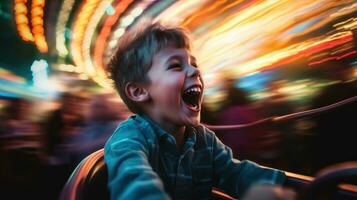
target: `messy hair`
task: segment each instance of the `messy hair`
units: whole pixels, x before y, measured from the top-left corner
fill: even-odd
[[[142,111],[140,107],[126,95],[125,90],[126,84],[132,82],[143,84],[148,83],[147,73],[152,65],[153,56],[161,50],[168,47],[191,49],[190,40],[186,30],[181,28],[176,27],[172,28],[164,26],[159,23],[145,25],[145,28],[132,30],[125,33],[121,39],[115,52],[108,65],[111,79],[114,81],[115,87],[124,102],[131,112],[140,114]]]

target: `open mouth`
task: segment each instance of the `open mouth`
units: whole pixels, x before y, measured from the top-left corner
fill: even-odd
[[[199,111],[200,107],[200,99],[202,91],[202,89],[200,86],[196,85],[195,85],[188,88],[183,92],[182,97],[183,100],[188,107],[190,109],[194,111]]]

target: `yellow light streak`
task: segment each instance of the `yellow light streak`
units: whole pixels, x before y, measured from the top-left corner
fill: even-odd
[[[86,28],[84,35],[81,49],[82,49],[83,60],[85,68],[85,70],[89,75],[93,75],[98,76],[105,78],[107,76],[106,75],[103,68],[99,67],[95,68],[95,67],[92,61],[90,49],[91,47],[91,42],[93,38],[96,29],[100,21],[100,20],[104,15],[107,7],[110,6],[113,1],[114,0],[103,0],[98,6],[91,17]]]
[[[75,0],[64,0],[62,3],[61,9],[60,9],[56,25],[56,50],[58,51],[59,55],[63,57],[67,55],[68,53],[67,46],[66,48],[65,41],[65,31],[66,25],[68,21],[70,14],[71,11],[73,7]]]
[[[89,19],[93,14],[96,8],[99,4],[102,1],[98,0],[89,0],[82,3],[80,10],[75,19],[75,21],[73,27],[73,36],[71,44],[71,50],[72,58],[75,64],[80,68],[84,69],[85,73],[89,75],[89,76],[93,76],[95,72],[89,68],[85,68],[83,58],[83,56],[81,52],[81,48],[85,31],[89,21]]]
[[[48,47],[45,36],[44,25],[43,19],[44,13],[45,0],[33,0],[31,6],[31,18],[32,28],[32,32],[34,36],[34,41],[36,45],[36,46],[40,52],[44,53],[48,51]]]

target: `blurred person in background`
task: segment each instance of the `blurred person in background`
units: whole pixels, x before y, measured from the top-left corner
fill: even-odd
[[[84,127],[86,115],[88,98],[86,93],[82,91],[69,91],[71,92],[66,92],[59,98],[60,108],[53,110],[48,114],[48,118],[45,119],[43,123],[45,141],[44,142],[45,151],[43,159],[44,165],[41,171],[41,182],[46,189],[42,194],[46,196],[46,199],[56,199],[58,196],[65,182],[73,170],[73,165],[71,162],[71,156],[68,152],[67,146],[70,142],[80,131]],[[49,181],[52,184],[48,185]]]
[[[40,151],[41,147],[40,136],[40,127],[35,121],[31,120],[32,112],[32,102],[21,97],[9,98],[5,106],[1,121],[1,127],[2,133],[0,143],[0,164],[1,162],[0,171],[0,187],[3,195],[9,194],[15,199],[19,198],[19,199],[23,198],[27,195],[35,195],[36,189],[36,179],[39,172],[40,160]],[[20,193],[14,191],[18,190],[23,191]]]
[[[48,116],[44,123],[45,145],[45,152],[48,157],[48,162],[52,162],[56,163],[67,162],[61,145],[64,145],[74,137],[84,125],[86,112],[87,102],[87,97],[82,95],[78,93],[70,92],[66,92],[59,99],[60,103],[60,107],[58,109],[51,111]]]
[[[235,157],[239,159],[249,159],[270,166],[275,165],[272,160],[276,160],[280,154],[278,151],[279,142],[276,138],[270,137],[270,133],[267,126],[263,125],[259,125],[257,126],[233,130],[226,130],[217,133],[225,144],[226,144],[232,148]],[[229,79],[225,82],[224,89],[228,93],[222,110],[219,114],[219,125],[226,125],[247,124],[263,119],[250,105],[250,101],[248,97],[248,93],[242,89],[235,87],[235,79]]]
[[[4,113],[2,118],[3,134],[18,135],[39,134],[39,125],[30,120],[32,105],[30,101],[20,97],[16,97],[18,98],[12,98],[8,100],[8,104],[7,105],[4,109]]]
[[[95,94],[91,97],[89,105],[89,109],[88,114],[84,127],[72,138],[67,147],[68,152],[71,156],[73,160],[73,165],[75,166],[84,158],[91,153],[101,148],[103,148],[106,141],[109,138],[116,128],[120,121],[124,120],[124,116],[118,108],[117,110],[118,105],[116,105],[110,100],[111,94],[101,93],[99,94]]]
[[[266,89],[267,95],[267,99],[266,97],[263,101],[263,108],[261,108],[261,113],[265,116],[279,116],[293,113],[295,110],[293,106],[289,101],[288,97],[284,91],[283,91],[286,86],[287,82],[286,80],[274,80],[272,81],[267,83]],[[286,127],[288,131],[289,128]]]
[[[281,122],[272,124],[269,126],[270,130],[270,134],[276,138],[279,138],[280,142],[279,148],[285,163],[282,167],[286,170],[297,172],[302,169],[301,165],[299,161],[298,157],[301,157],[298,152],[299,152],[299,148],[297,131],[296,126],[297,126],[295,121],[289,121],[285,122]],[[260,106],[258,110],[261,115],[265,118],[277,116],[281,116],[291,114],[297,111],[293,104],[289,101],[289,97],[284,91],[284,89],[287,85],[287,80],[281,79],[283,80],[273,80],[267,83],[266,91],[267,93],[267,97],[261,101]]]
[[[356,141],[357,105],[357,101],[352,102],[329,111],[317,115],[313,117],[315,125],[313,132],[315,135],[311,146],[312,150],[312,171],[316,172],[326,166],[337,163],[347,161],[357,160]],[[330,84],[321,89],[320,91],[312,102],[312,108],[317,108],[333,104],[346,99],[357,96],[357,81],[355,77],[353,77],[353,67],[349,65],[347,61],[343,60],[333,60],[328,63],[325,63],[324,68],[327,73]]]

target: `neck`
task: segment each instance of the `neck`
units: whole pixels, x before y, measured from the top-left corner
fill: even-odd
[[[162,129],[169,133],[174,137],[176,141],[176,145],[178,148],[179,149],[181,148],[185,141],[185,136],[186,126],[181,126],[168,123],[167,122],[166,120],[161,120],[152,116],[149,115],[151,119],[157,123]]]
[[[182,127],[181,127],[178,129],[172,132],[168,132],[171,133],[173,135],[176,141],[176,145],[178,149],[182,149],[181,148],[183,145],[185,141],[185,133],[186,127],[184,126]]]
[[[162,129],[171,134],[175,138],[176,142],[176,146],[180,149],[184,143],[185,136],[185,132],[186,128],[185,126],[179,126],[169,125],[165,123],[162,123],[158,122]]]

